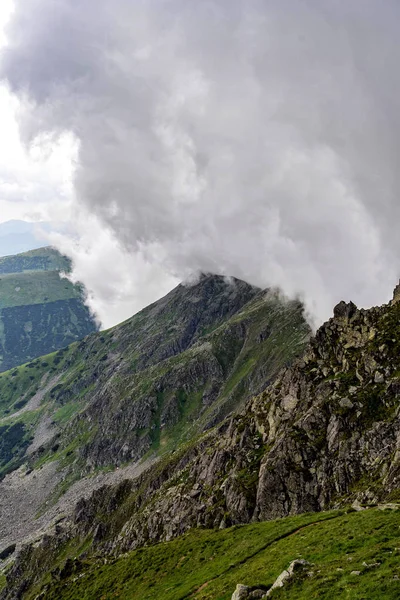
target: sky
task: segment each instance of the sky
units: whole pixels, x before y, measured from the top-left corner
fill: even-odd
[[[67,133],[55,143],[46,146],[46,135],[32,144],[29,148],[24,146],[20,136],[18,118],[21,105],[17,97],[11,94],[5,81],[0,84],[0,129],[1,133],[0,144],[0,223],[13,219],[25,219],[29,221],[56,220],[65,218],[71,203],[73,186],[72,179],[77,147],[75,138]],[[13,0],[2,0],[0,4],[0,59],[7,43],[5,28],[13,13],[14,5]]]
[[[397,0],[354,0],[350,3],[341,0],[115,0],[112,4],[103,0],[15,0],[0,9],[3,22],[9,17],[0,54],[0,128],[5,131],[0,142],[0,220],[11,218],[68,222],[72,234],[53,232],[48,240],[73,259],[73,277],[86,283],[89,303],[106,327],[122,320],[181,281],[201,271],[237,276],[261,287],[279,287],[288,297],[300,296],[316,326],[331,316],[333,306],[343,298],[365,307],[387,301],[400,273],[399,201],[400,111],[399,30],[400,5]]]

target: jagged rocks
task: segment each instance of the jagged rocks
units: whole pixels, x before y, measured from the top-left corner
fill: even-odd
[[[355,313],[357,309],[356,305],[352,302],[347,303],[342,301],[335,306],[333,312],[334,318],[339,319],[350,319]]]
[[[398,284],[395,288],[393,292],[393,298],[391,302],[393,304],[394,304],[400,301],[400,280]]]

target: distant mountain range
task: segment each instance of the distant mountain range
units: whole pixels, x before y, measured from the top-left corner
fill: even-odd
[[[58,231],[62,226],[47,222],[33,223],[21,220],[10,220],[0,224],[0,256],[5,256],[12,255],[43,247],[48,243],[41,232]]]

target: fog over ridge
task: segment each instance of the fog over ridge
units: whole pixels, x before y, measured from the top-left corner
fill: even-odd
[[[400,7],[398,1],[355,0],[351,4],[342,0],[207,0],[113,0],[56,0],[18,0],[8,31],[9,46],[3,53],[0,72],[22,101],[21,130],[27,143],[42,135],[72,132],[80,144],[75,179],[76,225],[81,234],[80,245],[62,235],[53,240],[74,259],[76,275],[87,283],[93,305],[107,325],[130,315],[132,306],[142,305],[195,271],[216,272],[241,278],[262,287],[279,286],[289,296],[300,294],[318,323],[331,315],[333,305],[342,298],[367,306],[387,300],[400,272],[399,212],[399,178],[400,134],[398,102],[400,87],[398,32]]]

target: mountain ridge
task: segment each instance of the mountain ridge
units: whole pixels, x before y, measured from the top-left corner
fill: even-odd
[[[55,524],[53,534],[23,548],[8,574],[9,587],[1,597],[7,599],[20,590],[46,590],[46,573],[56,566],[62,571],[69,548],[93,565],[99,556],[112,560],[145,546],[178,538],[194,528],[223,529],[252,522],[260,522],[306,513],[317,513],[335,508],[396,502],[400,499],[400,470],[398,441],[400,437],[400,305],[396,295],[390,304],[368,309],[359,309],[352,303],[339,303],[334,310],[334,316],[317,331],[300,357],[292,356],[291,364],[284,365],[265,389],[237,406],[238,410],[204,432],[183,440],[137,477],[101,487],[77,503],[73,516]],[[268,327],[257,331],[262,338],[267,330],[267,341],[272,336]],[[67,569],[65,577],[73,584]],[[220,334],[217,328],[210,336]]]
[[[0,468],[5,478],[0,485],[0,492],[12,501],[12,488],[17,485],[15,498],[21,502],[17,481],[23,481],[31,504],[25,511],[39,510],[42,504],[63,506],[63,499],[74,495],[84,479],[89,487],[104,470],[119,468],[120,473],[128,463],[149,462],[168,453],[218,423],[277,373],[281,366],[301,352],[311,332],[303,317],[303,308],[299,302],[283,302],[275,293],[262,291],[238,280],[208,275],[191,286],[180,286],[127,321],[108,330],[92,334],[79,342],[0,376],[0,427],[20,427],[17,440],[13,429],[13,458],[0,454]],[[23,538],[0,519],[4,545],[18,542]],[[41,480],[47,493],[35,499]],[[35,492],[30,491],[35,484],[31,476],[32,470],[36,477]],[[32,408],[30,399],[39,398]]]

